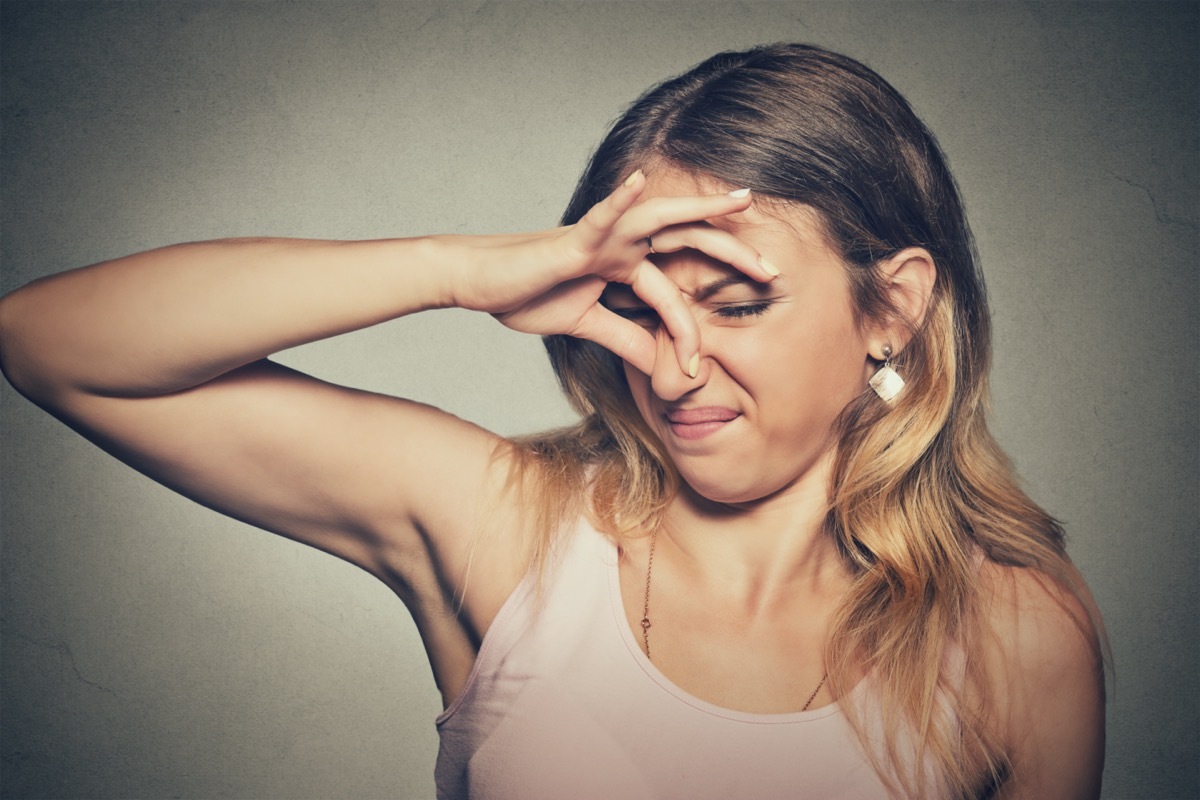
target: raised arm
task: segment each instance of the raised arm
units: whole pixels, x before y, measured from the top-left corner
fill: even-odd
[[[654,199],[631,209],[645,183],[637,174],[577,225],[531,234],[495,237],[447,237],[346,243],[275,240],[233,240],[169,247],[45,278],[0,299],[0,366],[22,393],[110,452],[151,477],[206,506],[342,557],[387,581],[415,609],[460,592],[468,554],[483,513],[495,515],[498,547],[473,571],[465,614],[479,635],[526,566],[522,537],[495,488],[494,453],[504,442],[492,434],[425,405],[324,383],[265,360],[280,349],[372,325],[416,311],[453,305],[492,313],[512,327],[533,333],[565,333],[593,338],[644,369],[651,369],[656,348],[650,333],[598,305],[607,281],[628,281],[666,319],[682,363],[698,347],[697,328],[676,288],[645,258],[644,236],[671,227],[676,247],[696,247],[767,279],[750,248],[701,221],[747,208],[749,199],[724,196]]]
[[[20,391],[109,452],[166,486],[225,514],[340,556],[381,578],[410,602],[431,594],[445,574],[449,590],[461,571],[487,482],[489,458],[501,440],[483,430],[421,404],[326,384],[265,359],[281,349],[425,309],[448,305],[458,248],[435,238],[347,243],[274,240],[239,240],[177,245],[35,281],[0,301],[0,353],[5,374]],[[485,624],[490,594],[501,594],[521,555],[514,545],[512,565],[496,564],[477,579],[478,624]]]

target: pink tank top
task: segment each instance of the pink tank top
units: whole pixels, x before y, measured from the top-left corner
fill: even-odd
[[[884,787],[862,753],[837,704],[799,713],[751,714],[718,707],[686,693],[661,674],[640,649],[625,618],[620,591],[615,545],[585,522],[561,541],[560,558],[544,580],[539,602],[534,575],[527,576],[503,606],[486,635],[461,696],[436,720],[441,745],[435,773],[439,800],[639,800],[651,798],[719,799],[828,798],[863,800],[889,797]],[[866,680],[842,702],[871,702]]]

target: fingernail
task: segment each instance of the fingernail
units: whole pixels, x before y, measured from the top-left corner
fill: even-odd
[[[750,188],[742,188],[728,192],[728,197],[740,199],[746,197],[750,194],[751,190]]]
[[[771,263],[761,256],[759,256],[758,261],[759,266],[766,272],[773,277],[776,277],[780,275],[780,270]]]
[[[688,366],[688,377],[695,378],[698,374],[700,362],[700,357],[699,353],[695,353],[690,360]]]
[[[625,179],[624,184],[627,187],[632,185],[637,181],[638,176],[642,174],[642,169],[636,170]]]

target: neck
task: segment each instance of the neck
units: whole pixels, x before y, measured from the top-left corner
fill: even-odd
[[[824,534],[824,521],[828,505],[828,481],[832,457],[827,455],[801,478],[772,495],[749,503],[734,505],[719,504],[706,500],[685,486],[667,510],[657,547],[707,589],[725,595],[728,601],[749,609],[769,607],[801,592],[822,594],[843,586],[847,574],[831,540]]]

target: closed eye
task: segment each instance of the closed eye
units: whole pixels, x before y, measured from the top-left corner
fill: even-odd
[[[760,316],[766,312],[771,306],[771,302],[756,302],[752,303],[729,305],[723,305],[716,308],[714,312],[717,316],[728,319],[739,319]]]

